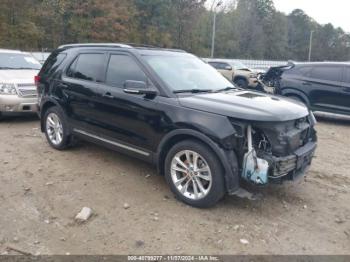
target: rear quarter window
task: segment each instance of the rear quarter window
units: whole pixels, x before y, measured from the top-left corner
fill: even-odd
[[[105,66],[105,55],[101,53],[83,53],[78,56],[70,66],[66,74],[70,77],[88,81],[99,82],[103,82],[102,75],[102,71]]]
[[[68,54],[62,53],[54,53],[53,55],[52,53],[45,63],[41,71],[41,75],[46,76],[48,76],[54,72],[61,64],[65,59],[67,55]]]

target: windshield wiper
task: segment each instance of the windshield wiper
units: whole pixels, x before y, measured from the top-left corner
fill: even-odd
[[[0,67],[0,70],[41,70],[37,68],[25,67]]]
[[[172,92],[176,94],[181,93],[204,93],[213,92],[213,90],[209,89],[184,89],[180,90],[176,90]]]
[[[234,87],[228,87],[221,89],[217,90],[217,92],[223,92],[233,90],[237,90],[240,88]]]
[[[41,70],[37,68],[27,67],[17,67],[19,68],[15,68],[13,69],[24,70]]]
[[[1,70],[7,69],[5,70],[9,69],[8,70],[16,69],[17,68],[7,67],[0,67]]]

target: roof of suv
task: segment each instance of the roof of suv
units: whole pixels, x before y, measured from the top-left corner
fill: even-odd
[[[174,49],[162,48],[154,46],[149,45],[145,45],[130,43],[76,43],[74,44],[68,44],[59,46],[58,49],[62,49],[81,48],[112,48],[133,49],[143,50],[158,51],[170,51],[174,52],[187,53],[183,50],[179,49]]]

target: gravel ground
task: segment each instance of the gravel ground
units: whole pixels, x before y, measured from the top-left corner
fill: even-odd
[[[265,196],[262,200],[253,202],[235,197],[227,197],[214,208],[202,210],[189,207],[175,200],[163,178],[157,175],[154,168],[140,161],[92,144],[83,143],[72,149],[62,152],[51,149],[38,128],[38,121],[34,118],[18,118],[0,121],[0,253],[6,254],[8,247],[33,254],[226,254],[350,254],[350,122],[322,120],[318,123],[319,146],[311,169],[305,180],[280,186],[271,186],[258,190]],[[76,223],[74,217],[84,206],[92,208],[94,215],[85,223]],[[18,254],[13,249],[9,254]]]

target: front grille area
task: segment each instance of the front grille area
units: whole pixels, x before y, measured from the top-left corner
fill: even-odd
[[[310,125],[307,120],[307,118],[301,118],[301,119],[275,123],[259,123],[252,127],[259,133],[261,133],[265,136],[265,140],[269,142],[270,149],[269,152],[273,155],[277,157],[282,157],[290,155],[294,153],[294,151],[303,146],[309,141],[310,135]],[[261,144],[261,136],[255,137],[258,141],[254,142],[257,145]]]
[[[17,85],[18,89],[18,92],[21,97],[31,98],[35,98],[39,95],[37,93],[36,86],[34,84],[30,83],[31,84],[19,84]]]

